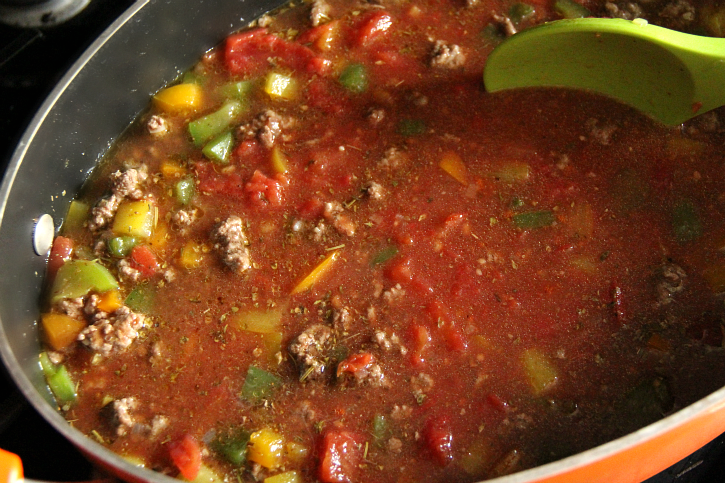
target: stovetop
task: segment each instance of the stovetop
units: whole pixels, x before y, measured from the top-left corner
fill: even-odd
[[[133,0],[90,0],[89,4],[74,17],[60,24],[19,27],[0,24],[0,173],[4,172],[16,144],[34,113],[55,84],[86,47],[115,19],[132,4]],[[95,478],[94,469],[75,448],[58,433],[27,403],[4,373],[0,370],[0,447],[22,456],[26,478],[51,481],[80,481]],[[650,479],[645,483],[700,483],[725,482],[725,434],[689,457]]]

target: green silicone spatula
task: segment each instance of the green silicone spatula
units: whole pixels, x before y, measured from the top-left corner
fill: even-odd
[[[649,24],[643,20],[581,18],[555,21],[522,31],[510,37],[495,48],[488,58],[484,72],[484,83],[489,92],[522,87],[549,86],[587,89],[619,99],[667,125],[675,126],[693,117],[725,104],[725,39],[705,37],[682,33]]]

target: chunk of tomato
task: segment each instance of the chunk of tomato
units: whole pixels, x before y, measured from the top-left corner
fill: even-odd
[[[147,245],[137,245],[132,250],[130,256],[131,266],[137,270],[139,270],[143,276],[148,277],[153,276],[157,271],[159,265],[156,256]]]
[[[444,467],[453,461],[453,436],[448,418],[444,416],[437,416],[428,420],[424,429],[423,436],[426,447],[432,456],[435,462]]]
[[[198,475],[201,465],[201,452],[200,445],[194,437],[186,433],[180,438],[169,443],[168,447],[169,451],[169,456],[174,464],[179,470],[182,476],[187,480],[194,480]]]
[[[381,11],[375,11],[362,18],[359,25],[354,34],[353,39],[353,44],[360,46],[364,46],[369,44],[376,40],[381,38],[389,31],[392,26],[392,18],[387,12]]]
[[[312,50],[300,44],[286,40],[269,33],[264,29],[260,28],[227,37],[225,44],[224,59],[225,66],[232,74],[249,77],[261,74],[270,64],[268,59],[273,58],[277,64],[295,70],[304,70],[320,74],[325,73],[316,71],[320,68],[320,64],[312,61],[317,57]]]
[[[54,239],[47,264],[47,276],[49,280],[52,280],[60,267],[65,263],[65,261],[71,257],[74,247],[71,239],[62,236],[58,236]]]
[[[371,353],[364,352],[366,353],[356,353],[348,357],[338,365],[337,372],[337,376],[339,377],[345,373],[354,374],[369,367],[373,361],[373,357]]]
[[[322,439],[320,451],[320,463],[318,469],[318,478],[325,483],[348,483],[355,480],[355,475],[363,457],[362,449],[363,443],[363,437],[357,434],[346,430],[333,429],[326,432]]]

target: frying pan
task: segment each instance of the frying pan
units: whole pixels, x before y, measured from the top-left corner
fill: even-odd
[[[150,95],[175,78],[228,33],[243,26],[261,14],[281,4],[283,0],[138,0],[96,40],[61,80],[30,123],[11,159],[0,190],[0,355],[7,371],[26,398],[43,417],[91,460],[113,474],[130,482],[171,482],[177,480],[134,466],[72,428],[57,411],[39,368],[38,309],[46,258],[35,254],[32,241],[35,222],[44,214],[52,216],[57,230],[72,198],[109,145],[147,104]],[[491,481],[498,483],[635,483],[652,476],[696,450],[725,431],[725,387],[672,415],[622,438],[562,460]]]

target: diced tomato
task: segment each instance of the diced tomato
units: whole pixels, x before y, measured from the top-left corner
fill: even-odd
[[[494,394],[489,394],[486,398],[486,403],[500,412],[504,413],[509,410],[509,404],[498,396]]]
[[[221,194],[233,197],[241,198],[245,195],[244,186],[244,182],[240,175],[236,172],[226,173],[218,173],[211,162],[196,162],[194,168],[199,183],[197,186],[199,191],[210,194]]]
[[[412,345],[413,349],[411,352],[411,362],[416,366],[422,366],[425,362],[426,352],[431,343],[431,338],[429,330],[425,326],[415,323],[411,327]]]
[[[148,277],[152,276],[157,272],[159,264],[155,255],[147,245],[137,245],[132,250],[130,256],[131,267],[139,270],[144,277]]]
[[[431,317],[433,322],[443,336],[449,349],[461,352],[467,348],[467,344],[449,312],[442,302],[436,300],[426,305],[426,310]]]
[[[71,239],[62,236],[58,236],[54,239],[47,263],[47,276],[49,280],[52,280],[58,270],[65,262],[65,261],[71,257],[74,247]]]
[[[306,98],[309,105],[328,114],[340,114],[347,111],[351,106],[348,95],[340,84],[329,79],[319,77],[312,80],[308,87]]]
[[[428,451],[431,453],[435,462],[444,467],[453,461],[453,436],[448,418],[444,416],[436,416],[428,420],[424,428],[423,434],[424,442]]]
[[[359,371],[365,369],[372,364],[373,358],[372,353],[357,353],[350,356],[340,363],[337,368],[337,376],[340,377],[345,373],[354,374]]]
[[[352,41],[354,45],[361,46],[365,46],[382,37],[389,31],[392,26],[392,17],[386,12],[377,10],[370,13],[362,18],[358,27],[354,33]]]
[[[416,81],[425,69],[424,64],[418,59],[408,54],[403,54],[395,50],[376,50],[370,54],[372,59],[370,68],[375,78],[388,85],[396,85],[402,82],[410,83]]]
[[[334,20],[310,29],[304,32],[297,38],[297,42],[304,45],[309,45],[317,50],[325,52],[331,50],[336,43],[341,34],[342,26],[340,20]]]
[[[269,156],[269,151],[259,142],[255,139],[247,139],[239,143],[238,147],[234,150],[233,157],[234,160],[238,160],[241,164],[252,165],[262,164]]]
[[[201,452],[200,445],[193,436],[186,434],[179,439],[168,444],[169,455],[173,463],[179,470],[182,476],[187,480],[194,480],[198,475],[201,465]]]
[[[270,65],[268,58],[274,58],[277,65],[297,70],[323,74],[317,70],[321,65],[311,62],[316,56],[312,50],[295,42],[291,42],[269,33],[264,29],[260,28],[229,36],[226,40],[224,61],[226,67],[232,74],[249,77],[261,74]]]
[[[433,293],[433,289],[430,283],[419,273],[415,269],[410,258],[406,257],[401,259],[390,265],[385,271],[385,275],[394,282],[398,283],[405,284],[413,289],[421,295],[428,295]]]
[[[318,469],[318,478],[325,483],[348,483],[354,481],[359,466],[362,462],[363,455],[362,449],[364,438],[358,434],[343,430],[333,429],[326,432],[321,442],[320,455],[320,463]]]
[[[245,184],[244,189],[250,202],[254,205],[259,206],[263,206],[268,204],[276,206],[281,204],[282,200],[281,183],[284,179],[282,175],[277,175],[273,178],[268,177],[256,169],[249,181]]]
[[[299,215],[304,218],[309,220],[317,218],[321,216],[323,212],[324,208],[324,203],[318,198],[311,198],[304,202],[298,209]]]

